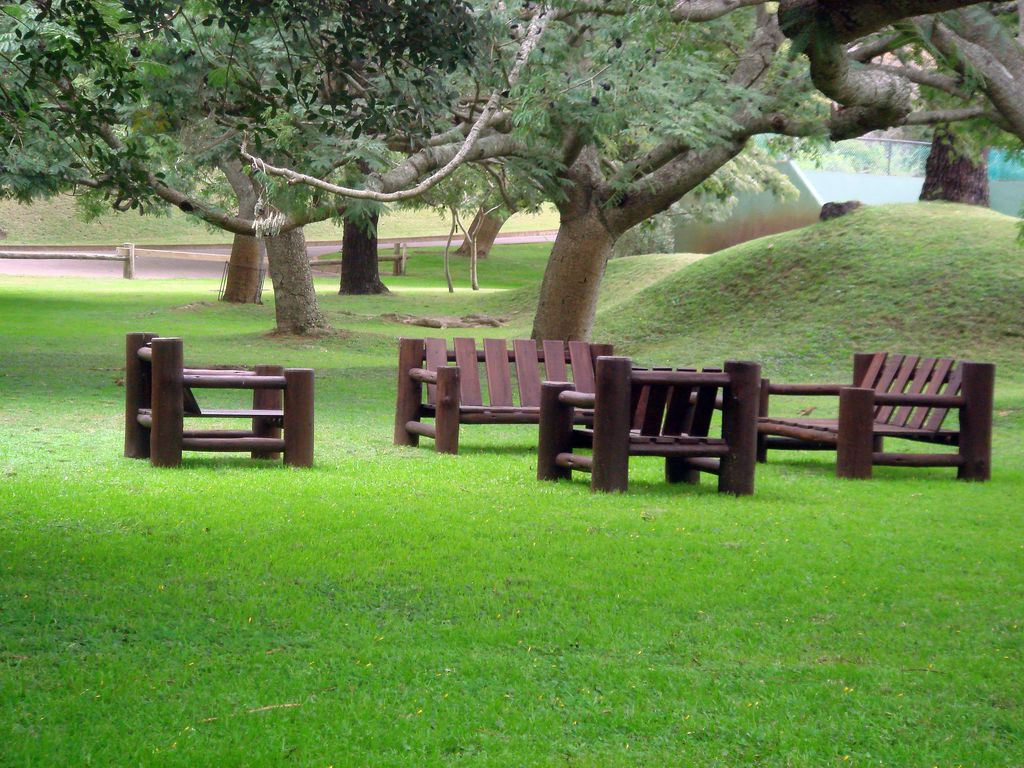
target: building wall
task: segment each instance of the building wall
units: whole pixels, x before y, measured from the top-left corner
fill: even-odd
[[[731,214],[725,221],[713,223],[688,223],[680,225],[675,232],[675,247],[678,252],[709,253],[760,237],[806,226],[817,221],[823,203],[857,200],[869,205],[917,202],[924,180],[920,177],[808,170],[802,169],[790,160],[777,167],[798,190],[799,196],[795,200],[781,201],[768,192],[741,194]],[[991,181],[990,186],[991,208],[1007,215],[1020,216],[1024,203],[1024,181]]]

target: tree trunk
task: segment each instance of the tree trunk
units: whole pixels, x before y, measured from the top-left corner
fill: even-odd
[[[298,335],[314,335],[328,327],[326,320],[318,306],[303,230],[299,228],[266,239],[270,275],[274,289],[277,332]]]
[[[235,303],[256,303],[259,298],[257,294],[262,257],[258,239],[248,236],[236,234],[233,241],[224,293],[220,300]],[[217,163],[238,198],[240,218],[253,218],[258,198],[258,192],[254,180],[246,174],[240,162],[236,159],[226,159]]]
[[[949,126],[936,126],[930,153],[926,165],[926,176],[920,197],[921,201],[938,200],[982,206],[989,206],[989,190],[987,152],[974,153],[968,149]]]
[[[456,255],[466,257],[471,256],[470,238],[476,242],[478,259],[486,259],[503,225],[508,217],[495,212],[488,213],[483,209],[479,209],[476,214],[469,228],[469,238],[465,239],[456,251]]]
[[[235,303],[256,303],[262,257],[258,239],[250,236],[235,234],[230,255],[227,278],[224,293],[220,300]]]
[[[379,215],[374,213],[368,224],[353,221],[346,219],[344,223],[342,251],[341,283],[339,293],[346,295],[362,295],[385,294],[390,292],[380,279],[379,271],[377,226]]]
[[[600,287],[606,264],[618,235],[607,228],[597,210],[590,208],[570,218],[563,212],[558,233],[544,275],[532,335],[536,339],[589,340],[592,330]]]

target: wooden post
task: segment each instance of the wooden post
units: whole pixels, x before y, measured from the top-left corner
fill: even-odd
[[[289,368],[284,371],[285,382],[284,401],[284,464],[292,466],[309,467],[313,465],[314,443],[314,370],[306,368]]]
[[[392,272],[392,276],[399,276],[403,274],[401,260],[401,243],[395,243],[393,248],[394,256]]]
[[[840,391],[839,413],[837,443],[837,459],[836,472],[838,477],[853,479],[869,479],[872,475],[874,404],[874,393],[873,389],[854,387],[842,387]]]
[[[560,392],[573,390],[575,386],[568,382],[542,382],[539,422],[537,480],[555,480],[571,478],[571,468],[556,465],[557,454],[571,451],[574,410],[573,406],[560,402],[559,397]]]
[[[407,270],[408,254],[408,246],[406,243],[402,243],[401,260],[401,275],[405,275]]]
[[[958,468],[958,479],[980,481],[988,481],[991,476],[991,445],[995,366],[989,363],[963,362],[961,392],[965,402],[959,414],[959,453],[963,463]]]
[[[628,489],[629,435],[632,420],[631,405],[631,360],[625,357],[604,356],[597,358],[595,389],[594,432],[591,488],[596,491],[623,492]]]
[[[183,342],[179,337],[153,338],[151,343],[152,355],[151,367],[152,385],[152,421],[150,435],[150,458],[153,466],[168,467],[180,465],[182,457],[183,415],[184,386],[183,379]]]
[[[405,426],[409,421],[420,421],[422,397],[422,383],[410,378],[409,371],[413,368],[422,367],[425,359],[425,345],[423,339],[401,338],[399,344],[398,379],[395,422],[393,440],[395,445],[417,446],[420,437],[410,432]]]
[[[458,366],[442,366],[437,369],[437,379],[435,413],[435,450],[439,453],[457,454],[459,441],[460,377],[460,370]]]
[[[118,255],[124,257],[123,266],[123,278],[131,280],[135,278],[135,245],[132,243],[126,243],[116,249]]]
[[[874,355],[871,353],[855,353],[853,360],[853,377],[852,386],[857,387],[864,386],[864,378],[869,368]]]
[[[253,389],[253,410],[283,410],[283,392],[279,389]],[[280,439],[282,430],[271,418],[257,416],[252,418],[252,430],[254,437]],[[275,365],[257,365],[254,370],[255,375],[280,376],[284,375],[284,367]],[[253,451],[250,458],[276,460],[281,458],[280,453],[263,451]]]
[[[665,457],[665,478],[667,483],[682,483],[694,485],[699,485],[700,481],[700,471],[692,467],[685,458],[673,457]]]
[[[728,455],[721,457],[718,480],[718,491],[740,495],[751,495],[754,491],[757,450],[757,420],[761,402],[760,397],[761,371],[758,363],[744,361],[726,361],[724,369],[731,379],[723,394],[722,435],[728,446]]]
[[[151,407],[151,392],[152,382],[149,363],[138,358],[138,351],[157,336],[151,333],[129,333],[126,337],[126,350],[124,383],[125,391],[125,429],[124,456],[130,458],[150,458],[150,430],[138,424],[138,410]]]
[[[769,417],[770,399],[770,380],[767,378],[762,378],[760,386],[758,415],[760,419]],[[766,463],[768,450],[767,443],[767,436],[758,432],[757,439],[757,461],[760,463]]]

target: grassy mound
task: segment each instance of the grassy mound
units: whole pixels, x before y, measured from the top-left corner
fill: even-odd
[[[638,293],[631,304],[600,313],[595,337],[610,338],[625,348],[656,358],[680,353],[692,360],[712,360],[727,356],[748,355],[785,369],[804,363],[823,363],[826,359],[846,361],[852,350],[894,347],[931,354],[975,355],[1006,359],[1020,353],[1024,307],[1024,249],[1016,242],[1017,220],[984,209],[939,203],[864,208],[844,218],[742,244],[687,266]]]

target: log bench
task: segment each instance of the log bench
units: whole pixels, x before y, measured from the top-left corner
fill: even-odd
[[[634,369],[629,358],[605,356],[597,358],[595,392],[579,392],[568,382],[544,382],[542,389],[537,475],[540,480],[569,479],[573,470],[590,472],[592,491],[627,491],[630,456],[664,457],[666,481],[698,484],[701,471],[718,475],[718,491],[745,496],[754,492],[760,365],[750,362],[726,362],[724,370],[660,369]],[[574,428],[576,409],[585,409],[591,414],[592,428]],[[720,435],[711,435],[715,406],[722,408]],[[589,456],[576,449],[590,449]]]
[[[542,365],[546,379],[568,380],[570,374],[579,391],[592,393],[594,386],[594,361],[598,355],[612,354],[612,345],[578,342],[514,340],[510,350],[505,339],[484,339],[480,350],[472,338],[456,338],[450,350],[444,338],[404,338],[399,341],[399,362],[394,441],[395,445],[416,446],[420,437],[433,438],[436,452],[458,454],[460,426],[466,424],[538,424],[540,416]],[[586,413],[580,412],[577,417],[581,423],[590,420]],[[486,382],[486,405],[482,382]]]
[[[183,451],[245,452],[255,459],[276,459],[282,456],[285,465],[309,467],[313,461],[313,369],[294,369],[265,365],[251,369],[186,368],[183,361],[183,344],[180,338],[160,337],[150,333],[129,333],[126,339],[125,392],[125,456],[129,458],[149,458],[153,466],[179,466]],[[229,389],[252,390],[252,408],[238,409],[200,407],[193,392],[200,389]],[[184,417],[250,420],[249,429],[184,429]]]
[[[766,462],[768,450],[835,450],[837,454],[836,474],[840,477],[859,479],[871,478],[873,466],[956,467],[958,479],[988,481],[991,473],[991,436],[995,366],[991,364],[881,352],[854,354],[852,386],[825,384],[799,385],[772,384],[768,379],[762,381],[758,446],[758,461]],[[838,419],[772,417],[768,412],[771,396],[831,396],[839,398]],[[884,438],[898,438],[911,441],[957,447],[957,453],[897,453],[884,451]],[[959,411],[958,428],[943,427],[950,410]]]

